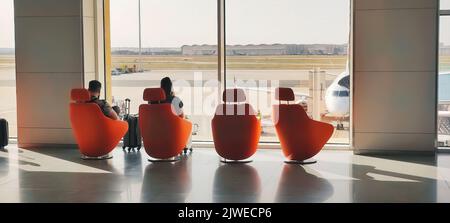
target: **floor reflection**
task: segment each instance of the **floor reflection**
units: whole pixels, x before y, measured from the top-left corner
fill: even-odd
[[[261,181],[258,173],[256,169],[249,165],[245,164],[223,164],[217,168],[214,176],[213,191],[213,202],[225,203],[238,202],[245,203],[249,203],[258,202],[261,192]]]
[[[0,149],[0,183],[4,177],[8,176],[9,170],[9,154],[8,150],[4,149]]]
[[[124,151],[123,157],[124,163],[124,174],[127,176],[131,176],[133,180],[133,182],[136,181],[140,182],[142,181],[143,173],[143,169],[142,156],[141,151],[134,151],[128,152]]]
[[[187,156],[177,162],[172,163],[166,162],[159,162],[149,163],[145,169],[141,192],[141,202],[174,203],[180,203],[185,201],[190,192],[192,183],[191,180],[191,158]]]
[[[322,202],[328,199],[333,193],[333,188],[331,184],[325,179],[320,177],[320,174],[311,169],[306,170],[305,167],[298,165],[293,165],[285,164],[283,168],[276,193],[275,202],[286,203],[300,203],[307,202],[311,203]]]
[[[282,162],[283,157],[279,150],[259,150],[251,164],[223,164],[219,162],[216,151],[208,149],[198,149],[192,154],[175,163],[148,163],[146,151],[134,152],[123,152],[121,148],[114,150],[114,159],[98,161],[86,161],[80,159],[78,150],[70,149],[40,149],[32,150],[9,148],[0,152],[0,202],[231,202],[404,202],[450,202],[450,155],[438,155],[438,163],[435,157],[413,156],[382,157],[376,156],[360,156],[344,151],[323,151],[314,158],[319,161],[311,166],[287,165]]]

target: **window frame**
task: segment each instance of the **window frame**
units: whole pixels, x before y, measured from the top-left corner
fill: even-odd
[[[436,89],[436,129],[437,133],[436,140],[437,146],[439,143],[439,105],[440,105],[438,96],[439,90],[439,84],[440,64],[440,41],[441,23],[441,19],[444,18],[450,18],[450,9],[441,9],[440,5],[440,1],[439,3],[438,10],[439,11],[437,26],[438,34],[437,32],[438,39],[437,43],[438,47],[437,54],[438,54],[437,59],[438,59],[437,64],[437,68]],[[445,146],[439,147],[438,151],[442,151],[446,152],[450,151],[450,144],[449,146]]]
[[[224,89],[226,89],[227,83],[226,79],[227,75],[227,70],[226,65],[227,61],[226,50],[226,0],[216,0],[217,2],[217,48],[217,79],[219,83],[218,94],[217,92],[218,101],[221,101],[221,96]],[[349,146],[351,145],[352,136],[351,135],[351,129],[350,130],[349,139],[349,143],[329,143],[332,147]],[[279,141],[274,142],[270,141],[266,141],[260,140],[259,144],[260,143],[263,147],[266,146],[275,144],[279,145]],[[208,140],[197,140],[193,139],[193,143],[214,143],[212,138]],[[142,27],[139,24],[139,35],[141,40]],[[351,13],[349,16],[350,28],[351,33]],[[352,2],[353,1],[349,0],[350,10],[352,7]],[[348,44],[350,49],[351,40]],[[349,54],[353,53],[349,49]],[[352,55],[348,55],[350,61],[351,56]],[[351,99],[351,91],[349,95]],[[108,71],[104,73],[109,73]],[[352,101],[350,98],[350,103]],[[351,128],[351,123],[349,127]],[[111,57],[111,54],[108,55]],[[112,80],[110,83],[112,84]],[[138,9],[141,10],[141,8]],[[141,60],[141,58],[138,59]]]

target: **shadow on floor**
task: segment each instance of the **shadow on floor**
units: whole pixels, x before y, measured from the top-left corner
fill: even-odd
[[[350,181],[349,189],[351,193],[351,201],[354,202],[437,202],[437,173],[435,168],[421,167],[426,169],[416,169],[417,175],[413,175],[381,169],[370,165],[363,165],[352,163],[347,164],[343,163],[337,163],[326,161],[321,161],[321,165],[334,168],[327,168],[322,170],[340,175],[343,174],[335,170],[349,168],[349,177],[354,178],[350,180],[328,180],[333,183],[341,181]],[[435,163],[429,161],[420,161],[420,163],[425,163],[431,166]],[[406,162],[410,159],[410,157],[396,159]]]
[[[314,173],[308,173],[303,166],[297,165],[293,165],[285,164],[282,171],[280,179],[278,185],[277,194],[276,192],[275,202],[286,203],[302,203],[306,202],[311,203],[323,202],[333,195],[334,190],[332,186],[329,181],[321,177],[320,178],[320,174],[310,169],[307,169]]]
[[[407,155],[401,154],[394,154],[390,155],[355,155],[357,158],[358,156],[363,157],[376,158],[388,160],[405,162],[419,164],[431,166],[437,166],[437,155],[435,154],[411,154]]]
[[[220,203],[231,203],[235,202],[244,203],[253,203],[258,202],[260,197],[261,191],[261,181],[257,170],[253,167],[249,165],[245,164],[223,164],[216,169],[214,177],[213,190],[213,202]]]

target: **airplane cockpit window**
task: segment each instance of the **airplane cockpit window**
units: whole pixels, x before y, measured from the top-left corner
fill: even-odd
[[[338,97],[349,97],[349,91],[334,91],[333,94],[333,96]]]
[[[339,79],[338,85],[339,85],[348,89],[350,89],[350,76],[348,75],[344,77],[340,80]]]

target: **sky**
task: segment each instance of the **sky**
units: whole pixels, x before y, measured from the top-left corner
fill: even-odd
[[[349,30],[349,0],[226,0],[226,34],[227,44],[271,44],[275,43],[296,44],[311,44],[315,43],[330,44],[340,44],[347,43]],[[142,22],[142,41],[143,47],[179,47],[183,45],[202,44],[216,44],[217,40],[217,0],[141,0]],[[138,47],[138,0],[111,0],[111,34],[113,47]],[[0,0],[0,48],[14,48],[14,23],[13,0]],[[450,16],[441,19],[441,41],[450,46],[450,29],[443,27],[450,27]],[[450,0],[441,0],[441,9],[450,9]]]
[[[0,0],[0,48],[14,48],[14,19],[13,0]]]
[[[347,43],[349,30],[349,0],[226,0],[226,10],[227,44],[264,44],[281,43],[304,44],[318,43],[339,44]],[[183,45],[202,44],[217,44],[217,0],[141,0],[142,28],[142,41],[143,47],[178,47]],[[138,47],[138,0],[111,0],[112,47],[122,46],[131,47]]]

